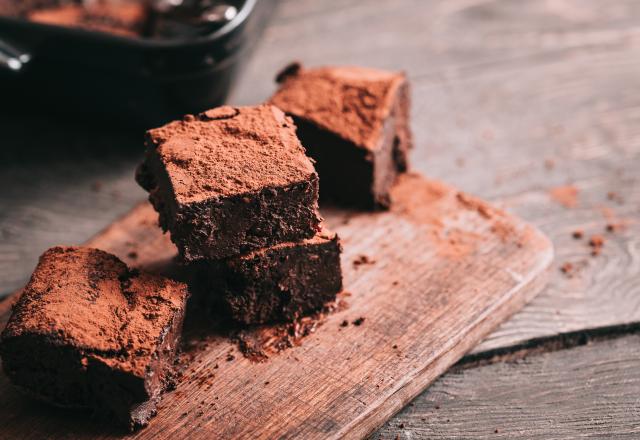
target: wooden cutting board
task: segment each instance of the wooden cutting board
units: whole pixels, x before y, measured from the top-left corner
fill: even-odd
[[[294,346],[278,353],[271,352],[265,362],[255,362],[241,355],[237,342],[207,323],[200,327],[200,343],[192,337],[186,349],[190,362],[176,390],[165,395],[151,424],[131,437],[148,439],[289,438],[361,438],[392,416],[495,328],[530,300],[543,287],[554,252],[548,238],[522,221],[443,184],[408,174],[395,187],[391,212],[362,213],[333,210],[322,211],[328,223],[341,236],[344,248],[342,259],[346,293],[340,294],[341,307],[319,319],[309,335],[295,340]],[[55,409],[22,396],[3,375],[0,379],[0,437],[28,439],[55,438],[113,438],[119,434],[77,412]],[[155,213],[146,202],[90,240],[88,244],[114,253],[131,265],[163,272],[173,265],[174,246],[159,230]],[[7,320],[11,299],[0,304],[1,326]]]

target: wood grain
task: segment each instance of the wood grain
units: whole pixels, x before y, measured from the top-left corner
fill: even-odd
[[[193,354],[184,380],[162,400],[157,419],[134,438],[359,438],[365,436],[408,402],[501,322],[531,299],[542,288],[553,253],[549,241],[529,225],[440,183],[410,175],[403,178],[393,191],[394,205],[392,212],[372,214],[330,210],[325,213],[329,225],[341,235],[344,244],[343,265],[349,307],[328,316],[319,328],[300,345],[259,364],[239,355],[233,342],[213,331]],[[157,227],[155,211],[146,203],[92,239],[89,244],[114,253],[133,265],[160,272],[171,265],[176,249]],[[91,426],[69,421],[56,412],[46,411],[20,395],[2,377],[0,387],[5,402],[0,411],[0,424],[9,436],[25,438],[105,438]],[[375,263],[355,266],[352,262],[365,254]],[[343,319],[350,322],[364,317],[362,325],[341,326]],[[227,361],[230,351],[236,358]]]
[[[476,439],[600,439],[604,438],[635,439],[640,436],[638,420],[640,416],[640,378],[637,374],[640,364],[637,354],[640,344],[640,335],[634,334],[614,339],[600,341],[570,349],[547,353],[514,361],[452,372],[439,379],[421,396],[373,435],[370,439],[448,439],[453,438]]]

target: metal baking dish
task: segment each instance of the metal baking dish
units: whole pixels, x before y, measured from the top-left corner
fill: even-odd
[[[275,0],[234,0],[227,2],[236,6],[238,13],[231,21],[209,34],[192,38],[170,39],[131,38],[79,29],[41,24],[15,18],[0,17],[0,111],[19,110],[64,113],[75,116],[107,119],[145,127],[161,124],[184,114],[198,112],[223,103],[238,71],[247,57],[249,49],[259,39],[267,19],[275,5]]]

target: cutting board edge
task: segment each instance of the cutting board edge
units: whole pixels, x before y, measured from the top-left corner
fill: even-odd
[[[394,390],[391,394],[384,397],[379,405],[371,405],[371,411],[367,412],[330,438],[335,439],[362,439],[374,432],[401,410],[412,400],[427,389],[430,385],[475,347],[487,336],[530,302],[546,288],[551,275],[551,269],[555,256],[555,250],[551,241],[540,229],[524,222],[530,227],[538,240],[543,243],[544,251],[540,253],[540,260],[534,269],[529,272],[529,276],[512,288],[510,294],[505,295],[506,300],[497,304],[476,321],[474,331],[487,322],[486,328],[479,329],[478,338],[467,340],[461,337],[447,351],[442,353],[430,363],[422,366],[415,375],[408,378]],[[497,319],[492,322],[487,320],[488,315],[501,316],[497,312],[505,307],[508,311],[504,313],[504,319]],[[389,408],[381,419],[380,412],[387,403]],[[511,216],[515,221],[525,222],[515,216]]]

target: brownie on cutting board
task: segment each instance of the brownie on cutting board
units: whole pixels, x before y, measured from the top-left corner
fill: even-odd
[[[169,231],[182,259],[187,262],[202,259],[220,259],[285,242],[304,240],[313,237],[318,230],[321,219],[318,213],[318,177],[312,164],[296,136],[293,121],[278,109],[269,104],[253,107],[220,107],[195,116],[189,115],[184,118],[148,132],[145,161],[138,169],[136,178],[142,187],[150,192],[149,199],[158,212],[162,228]]]
[[[171,379],[172,369],[183,320],[188,293],[185,285],[168,279],[131,270],[115,256],[96,249],[77,247],[53,247],[43,254],[30,280],[14,308],[8,323],[1,336],[0,352],[4,370],[11,381],[29,394],[58,406],[92,408],[98,416],[114,420],[124,427],[133,429],[146,425],[156,411],[156,403]]]
[[[342,276],[340,262],[341,246],[337,235],[323,229],[313,237],[299,242],[288,242],[252,251],[248,253],[219,260],[200,260],[189,267],[193,277],[195,291],[201,296],[204,303],[211,307],[216,315],[223,316],[243,324],[258,324],[289,321],[320,309],[327,303],[335,299],[336,295],[342,288]]]

